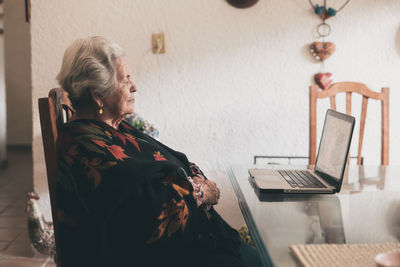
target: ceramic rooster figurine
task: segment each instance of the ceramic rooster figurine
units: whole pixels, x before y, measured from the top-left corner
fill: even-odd
[[[32,245],[36,248],[38,252],[48,255],[55,255],[55,244],[53,224],[50,222],[45,221],[43,214],[40,211],[37,202],[39,198],[35,193],[31,192],[28,195],[27,207],[28,223],[28,229],[29,235]]]

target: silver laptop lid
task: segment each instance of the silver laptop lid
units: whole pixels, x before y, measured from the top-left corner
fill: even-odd
[[[347,161],[350,146],[355,122],[355,118],[351,116],[329,109],[327,111],[323,129],[314,170],[327,181],[336,187],[339,192],[342,181]]]

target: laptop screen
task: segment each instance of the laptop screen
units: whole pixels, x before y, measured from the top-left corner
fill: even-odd
[[[332,110],[327,110],[326,116],[319,147],[318,154],[315,166],[315,170],[326,174],[333,178],[338,182],[342,177],[346,164],[348,152],[350,145],[354,124],[354,117],[349,116]]]

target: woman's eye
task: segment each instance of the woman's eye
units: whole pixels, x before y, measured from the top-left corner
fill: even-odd
[[[125,80],[126,85],[127,84],[130,84],[132,81],[130,77],[127,77]]]

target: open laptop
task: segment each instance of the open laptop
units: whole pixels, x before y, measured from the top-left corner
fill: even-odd
[[[335,193],[340,191],[345,170],[355,122],[355,118],[351,116],[329,109],[327,110],[314,170],[289,170],[255,169],[249,169],[249,173],[261,193]]]

